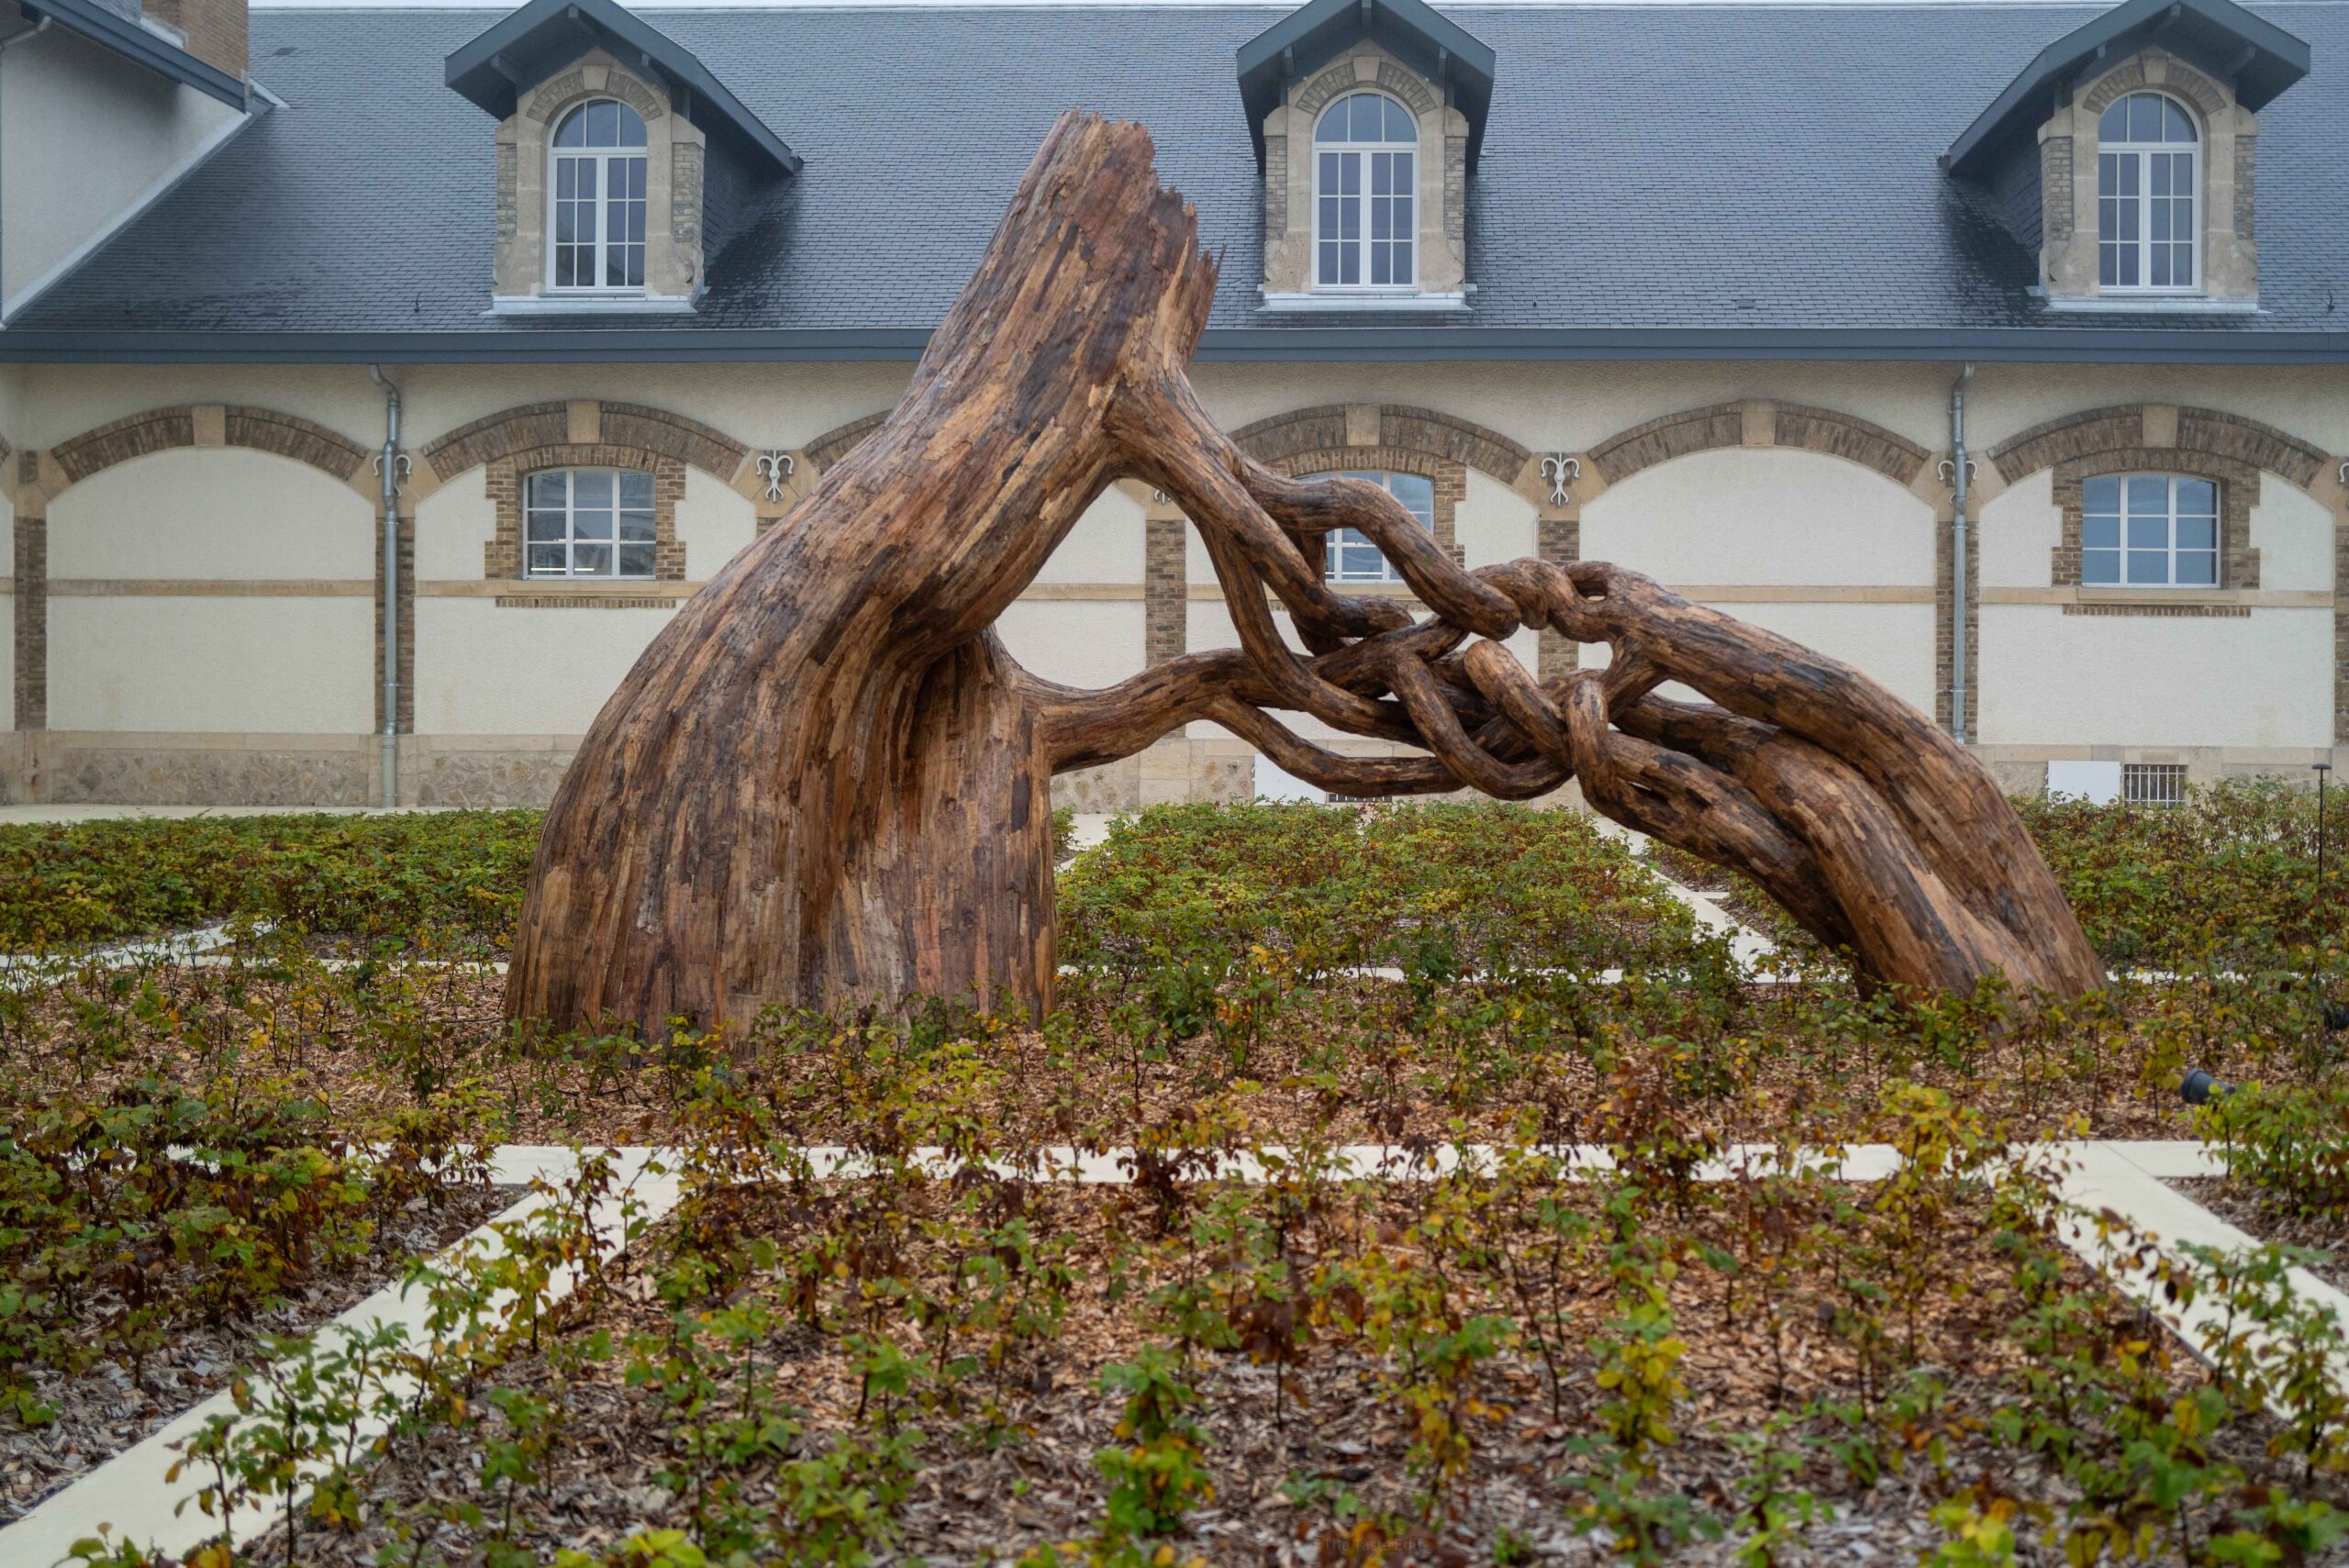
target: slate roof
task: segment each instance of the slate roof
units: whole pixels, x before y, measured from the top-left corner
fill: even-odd
[[[1204,240],[1225,255],[1207,351],[1246,357],[1341,357],[1378,342],[1382,357],[1541,356],[1607,345],[1683,357],[1730,357],[1738,344],[1845,347],[1897,357],[2154,358],[2174,354],[2349,356],[2349,6],[2300,2],[2251,7],[2311,45],[2313,72],[2263,111],[2258,188],[2262,312],[2236,317],[2053,316],[2025,295],[2035,264],[1984,189],[1944,176],[1935,160],[2045,45],[2100,13],[2097,6],[1445,7],[1497,57],[1486,140],[1468,206],[1474,310],[1459,319],[1271,317],[1260,309],[1262,196],[1232,63],[1238,47],[1287,13],[1282,7],[662,10],[640,14],[696,55],[806,161],[715,256],[697,314],[660,320],[489,317],[494,121],[443,83],[443,59],[505,15],[498,11],[255,9],[252,75],[284,101],[0,332],[0,357],[568,357],[912,353],[959,289],[1045,129],[1072,105],[1144,121],[1156,136],[1160,174],[1197,203]]]

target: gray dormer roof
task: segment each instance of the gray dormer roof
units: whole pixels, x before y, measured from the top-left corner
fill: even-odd
[[[1497,63],[1493,50],[1459,25],[1419,0],[1310,0],[1239,48],[1237,54],[1239,85],[1260,168],[1265,155],[1262,124],[1281,99],[1283,83],[1306,77],[1363,39],[1370,39],[1431,81],[1438,82],[1469,123],[1468,168],[1473,174],[1479,161]]]
[[[2033,137],[2075,82],[2105,70],[2148,46],[2156,46],[2232,84],[2239,103],[2256,112],[2310,72],[2310,45],[2275,23],[2230,0],[2124,0],[2043,49],[1949,147],[1943,162],[1952,174],[1974,177],[1988,172],[2007,148]]]
[[[799,156],[707,69],[694,53],[654,26],[609,0],[532,0],[447,56],[443,67],[448,86],[502,122],[513,115],[518,95],[567,68],[591,49],[600,49],[665,84],[676,107],[705,132],[734,141],[740,149],[789,174],[802,167]]]

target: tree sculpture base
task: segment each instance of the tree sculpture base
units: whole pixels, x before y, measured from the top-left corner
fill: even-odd
[[[952,995],[1039,1014],[1052,1004],[1054,961],[1049,786],[1053,773],[1114,761],[1196,719],[1219,722],[1307,782],[1357,795],[1476,790],[1524,799],[1578,777],[1594,807],[1755,879],[1801,923],[1884,981],[1927,989],[1967,988],[1995,971],[2023,990],[2077,995],[2105,983],[2099,964],[2020,821],[1986,772],[1926,718],[1854,670],[1602,563],[1458,568],[1386,491],[1362,481],[1284,479],[1247,459],[1204,413],[1185,377],[1217,280],[1187,204],[1158,184],[1141,128],[1068,115],[1052,131],[896,412],[783,523],[733,559],[662,631],[599,715],[550,808],[516,940],[507,1011],[553,1024],[741,1025],[764,1007]],[[1061,688],[1019,670],[991,629],[1099,492],[1127,475],[1165,490],[1202,532],[1241,646],[1177,658],[1103,692]],[[1319,572],[1323,535],[1338,527],[1368,534],[1433,615],[1417,622],[1399,601],[1333,594]],[[1536,683],[1500,643],[1522,625],[1612,647],[1606,670]],[[1266,710],[1301,711],[1348,733],[1408,743],[1422,756],[1348,759],[1300,740]],[[1289,650],[1264,596],[1269,586],[1309,651]],[[1695,687],[1711,705],[1671,703],[1652,694],[1667,679]]]

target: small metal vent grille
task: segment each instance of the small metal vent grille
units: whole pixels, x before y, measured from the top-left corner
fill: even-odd
[[[2182,764],[2125,763],[2122,769],[2122,796],[2126,803],[2138,806],[2163,806],[2183,805],[2187,797],[2187,767]]]

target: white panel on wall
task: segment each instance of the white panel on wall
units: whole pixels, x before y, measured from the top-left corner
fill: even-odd
[[[2119,801],[2121,786],[2121,763],[2117,761],[2070,761],[2057,760],[2047,762],[2046,793],[2050,798],[2071,798],[2099,805],[2110,805]]]
[[[49,517],[49,572],[51,579],[373,579],[379,539],[373,505],[348,485],[294,460],[238,448],[176,449],[119,463],[72,486],[51,503]]]
[[[2053,551],[2061,540],[2061,519],[2052,499],[2052,471],[2043,470],[2029,475],[1976,510],[1979,587],[2047,587],[2052,581]]]
[[[2153,617],[2064,615],[2056,606],[1984,606],[1979,615],[1980,740],[1986,744],[2162,747],[2316,748],[2331,745],[2332,617],[2328,609],[2257,608],[2247,617]]]
[[[1127,493],[1114,485],[1105,491],[1079,518],[1036,576],[1038,583],[1097,583],[1139,584],[1143,580],[1145,528],[1143,507]]]
[[[996,622],[996,630],[1013,658],[1034,675],[1064,684],[1087,688],[1107,687],[1138,673],[1144,668],[1144,608],[1140,599],[1096,601],[1028,601],[1013,604]]]
[[[1915,494],[1868,469],[1813,452],[1770,449],[1733,449],[1697,453],[1640,472],[1589,501],[1582,512],[1581,548],[1584,558],[1617,562],[1673,584],[1931,584],[1934,576],[1932,508]]]
[[[650,640],[675,612],[665,608],[500,608],[493,599],[423,597],[417,604],[415,728],[424,733],[567,736],[582,735]]]
[[[57,596],[49,600],[49,725],[52,729],[304,734],[363,733],[373,728],[374,609],[370,597]]]
[[[1260,754],[1253,761],[1252,790],[1256,795],[1276,801],[1324,802],[1328,797],[1328,792],[1286,772]]]

